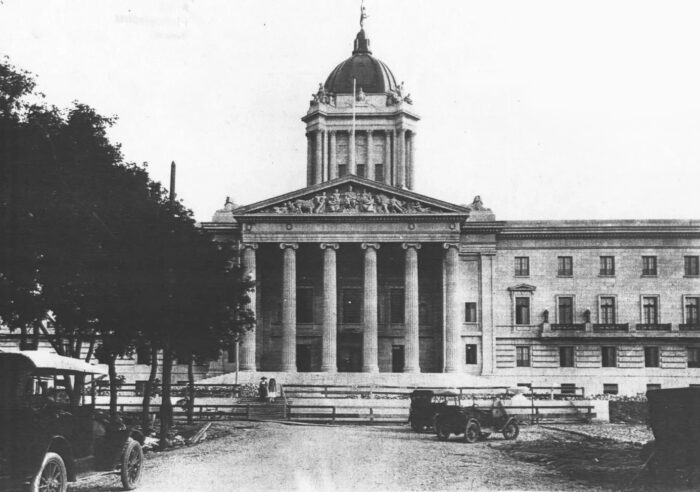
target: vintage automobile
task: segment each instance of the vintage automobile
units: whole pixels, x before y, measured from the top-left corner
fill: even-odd
[[[0,352],[0,490],[27,489],[38,492],[65,492],[69,482],[90,473],[101,472],[112,472],[120,475],[124,490],[134,489],[140,481],[143,465],[142,434],[118,421],[111,420],[106,412],[95,410],[93,385],[86,381],[106,372],[102,367],[89,364],[79,360],[39,351]]]
[[[435,417],[442,407],[449,405],[459,406],[459,393],[450,390],[436,391],[429,389],[416,389],[411,393],[410,398],[411,402],[408,421],[415,432],[421,432],[427,429],[433,428]]]
[[[451,434],[462,435],[465,442],[473,443],[480,439],[485,439],[495,432],[501,432],[506,440],[515,440],[519,433],[519,426],[515,417],[509,416],[500,400],[493,400],[491,407],[465,406],[445,406],[440,408],[435,418],[435,431],[439,440],[447,440]]]

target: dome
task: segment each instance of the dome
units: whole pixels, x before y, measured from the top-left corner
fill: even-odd
[[[333,93],[344,93],[351,94],[353,90],[353,79],[356,79],[356,91],[361,90],[365,93],[386,93],[395,90],[397,86],[395,78],[388,66],[381,61],[373,57],[369,47],[369,40],[365,36],[364,30],[360,30],[355,40],[352,56],[339,64],[328,77],[324,85],[326,91]]]

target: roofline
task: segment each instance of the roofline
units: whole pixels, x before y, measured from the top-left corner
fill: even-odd
[[[503,238],[536,238],[540,237],[555,238],[573,238],[580,237],[584,238],[605,237],[677,237],[700,238],[700,220],[563,220],[559,221],[504,221],[499,236]]]

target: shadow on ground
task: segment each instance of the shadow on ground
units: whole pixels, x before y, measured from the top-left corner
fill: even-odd
[[[658,492],[671,490],[675,491],[698,490],[698,484],[691,485],[679,477],[675,480],[655,480],[643,466],[640,456],[641,449],[640,445],[609,440],[563,435],[553,435],[545,439],[507,443],[494,443],[492,447],[505,453],[514,459],[543,466],[557,471],[571,480],[599,490]]]

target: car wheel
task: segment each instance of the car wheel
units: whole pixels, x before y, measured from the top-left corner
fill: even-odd
[[[518,437],[519,433],[519,425],[515,422],[509,422],[504,428],[502,432],[505,439],[508,440],[514,440]]]
[[[464,441],[468,443],[475,443],[479,438],[481,434],[479,425],[476,421],[472,421],[467,424],[464,434]]]
[[[137,487],[141,479],[144,457],[142,448],[140,443],[131,438],[129,438],[122,456],[121,463],[121,479],[124,490],[132,490]]]
[[[40,470],[32,482],[30,490],[33,492],[66,492],[68,484],[67,470],[64,462],[59,454],[52,452],[48,452],[45,456]]]
[[[441,422],[440,423],[439,421],[435,423],[435,428],[437,436],[439,441],[445,441],[449,439],[450,433],[445,429],[445,425]]]

